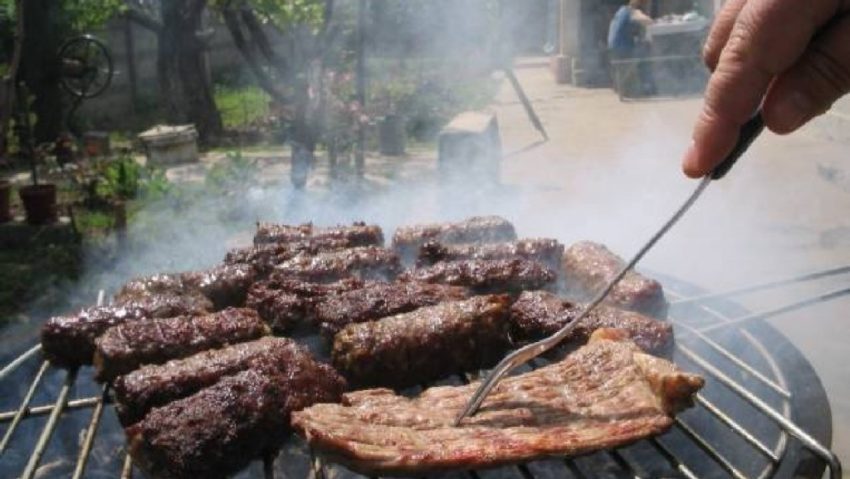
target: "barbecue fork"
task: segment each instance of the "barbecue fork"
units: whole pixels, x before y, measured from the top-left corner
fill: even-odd
[[[487,376],[481,383],[468,403],[455,420],[455,426],[459,425],[465,417],[474,415],[484,400],[500,380],[515,368],[535,358],[556,346],[571,333],[576,326],[597,306],[604,300],[614,287],[671,228],[689,210],[712,180],[719,180],[728,172],[764,129],[764,122],[760,108],[749,121],[741,127],[738,140],[732,152],[711,172],[702,178],[696,188],[681,206],[641,248],[634,256],[597,295],[592,301],[585,306],[577,317],[549,337],[523,347],[506,356]]]

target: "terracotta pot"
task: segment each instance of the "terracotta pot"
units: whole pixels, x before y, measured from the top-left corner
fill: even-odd
[[[40,184],[36,185],[29,185],[19,189],[19,195],[23,203],[26,214],[26,219],[29,224],[38,225],[53,223],[57,221],[56,192],[56,186],[53,184]]]
[[[4,223],[12,220],[11,213],[10,199],[11,185],[9,182],[0,179],[0,223]]]

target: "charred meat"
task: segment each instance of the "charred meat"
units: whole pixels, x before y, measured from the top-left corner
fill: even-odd
[[[367,246],[348,249],[336,252],[321,253],[313,256],[298,256],[279,265],[275,270],[276,274],[310,282],[328,283],[352,277],[362,279],[391,280],[401,273],[402,267],[398,256],[393,252],[385,248],[373,246]]]
[[[661,352],[671,343],[673,333],[671,324],[638,313],[600,304],[573,329],[570,337],[564,342],[575,343],[585,343],[595,330],[603,328],[616,328],[627,332],[631,341],[645,351],[652,352]],[[521,294],[511,308],[512,336],[515,340],[533,342],[544,338],[560,330],[563,326],[572,321],[581,313],[583,306],[563,299],[554,294],[544,291],[529,291]]]
[[[330,368],[315,361],[307,350],[297,345],[293,340],[286,338],[265,337],[257,340],[233,345],[224,348],[205,351],[189,357],[170,361],[160,365],[148,365],[116,379],[113,387],[119,419],[124,426],[138,422],[152,409],[191,395],[218,382],[222,378],[247,370],[269,373],[278,371],[292,378],[292,384],[304,385],[309,377],[316,381],[315,390],[335,391],[337,395],[343,388],[340,377]],[[288,391],[290,395],[297,394],[299,390]],[[306,394],[311,394],[309,388],[304,390]]]
[[[415,282],[370,282],[362,288],[331,296],[316,304],[315,319],[325,337],[332,337],[346,325],[379,319],[388,316],[412,311],[421,307],[434,305],[446,301],[466,299],[469,295],[469,290],[461,287]]]
[[[344,395],[342,404],[319,404],[292,415],[292,425],[318,453],[371,477],[399,474],[421,476],[431,471],[449,469],[477,469],[544,458],[578,455],[626,444],[667,431],[674,422],[672,416],[691,405],[693,396],[704,384],[702,377],[681,372],[671,362],[645,354],[613,330],[598,330],[590,342],[561,361],[533,371],[504,379],[485,400],[479,412],[456,428],[452,422],[479,385],[433,387],[414,399],[397,395],[386,389],[363,390]]]
[[[229,307],[244,306],[247,290],[256,278],[256,273],[251,265],[221,265],[204,271],[184,273],[182,274],[184,283],[188,287],[199,291],[211,300],[217,310]]]
[[[509,335],[509,297],[502,295],[472,297],[467,300],[446,302],[374,321],[347,325],[335,336],[332,353],[333,364],[355,386],[381,386],[401,388],[440,378],[450,374],[492,366],[511,346]]]
[[[254,238],[254,245],[274,243],[296,242],[306,240],[342,240],[353,246],[380,246],[384,244],[384,236],[381,228],[376,225],[368,225],[362,222],[356,222],[349,226],[317,227],[310,223],[298,225],[290,225],[262,223],[258,225]]]
[[[160,364],[172,359],[185,357],[204,350],[256,339],[269,333],[268,329],[256,312],[250,309],[229,308],[219,312],[198,316],[143,320],[127,323],[110,328],[95,340],[96,348],[94,359],[97,381],[109,381],[120,375],[130,372],[145,364]]]
[[[624,260],[612,252],[602,244],[586,241],[571,245],[566,251],[563,258],[563,268],[566,284],[571,294],[583,301],[598,293],[620,270],[625,264]],[[613,289],[606,300],[610,304],[630,310],[652,315],[663,315],[667,305],[661,285],[657,281],[645,277],[631,270]]]
[[[357,246],[354,242],[347,239],[333,239],[311,238],[306,240],[277,243],[266,243],[246,248],[235,249],[228,252],[224,259],[224,263],[229,265],[242,264],[252,266],[262,278],[273,272],[274,267],[298,255],[314,255],[319,253],[337,251]]]
[[[539,289],[555,283],[556,277],[555,272],[540,262],[515,258],[513,259],[477,259],[442,262],[429,266],[415,269],[400,276],[398,280],[417,281],[467,287],[478,293],[517,293],[521,291]]]
[[[225,478],[266,454],[275,454],[289,431],[290,414],[316,403],[337,401],[344,388],[344,381],[329,367],[316,364],[302,371],[297,364],[291,371],[283,370],[276,372],[245,370],[224,378],[192,395],[153,409],[142,420],[125,429],[134,464],[148,475],[154,477],[187,478]]]
[[[132,280],[124,285],[114,298],[117,303],[142,299],[164,294],[175,295],[200,293],[210,299],[217,310],[232,306],[241,306],[244,302],[247,289],[256,280],[256,273],[251,265],[236,264],[238,265],[220,265],[207,270],[155,275]]]
[[[91,364],[95,350],[95,339],[111,327],[148,318],[166,318],[184,315],[197,315],[204,314],[212,310],[212,304],[208,299],[198,294],[175,295],[171,294],[160,294],[141,298],[116,305],[90,307],[74,315],[53,317],[42,326],[41,335],[42,350],[46,358],[59,367],[72,367]]]
[[[313,324],[315,317],[315,306],[326,297],[336,294],[355,290],[363,286],[364,282],[354,278],[350,278],[331,283],[310,283],[298,280],[288,279],[274,274],[271,279],[255,283],[249,290],[246,305],[259,313],[260,317],[270,325],[275,333],[282,334],[289,332],[300,324]]]
[[[393,236],[393,248],[404,258],[414,258],[419,252],[420,247],[430,241],[436,241],[449,244],[470,243],[492,243],[498,241],[512,241],[517,238],[514,226],[507,220],[498,216],[475,216],[456,223],[437,223],[399,227]]]
[[[483,244],[446,244],[435,241],[430,241],[424,244],[420,250],[417,262],[417,266],[426,266],[443,261],[453,261],[475,259],[506,259],[519,258],[537,261],[555,269],[559,267],[565,247],[555,239],[522,239],[517,241]]]

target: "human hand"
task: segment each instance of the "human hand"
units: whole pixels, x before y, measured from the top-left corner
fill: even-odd
[[[712,73],[706,90],[703,109],[694,127],[692,144],[684,156],[682,167],[686,175],[695,178],[709,173],[733,148],[737,140],[739,128],[749,119],[762,101],[766,126],[775,133],[784,134],[794,131],[814,117],[827,111],[834,101],[850,91],[850,0],[728,0],[714,22],[704,50],[704,59]]]

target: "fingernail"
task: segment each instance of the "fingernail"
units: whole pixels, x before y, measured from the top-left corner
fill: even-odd
[[[795,91],[777,99],[774,108],[773,123],[772,127],[779,133],[787,133],[795,130],[801,126],[808,118],[811,114],[812,110],[812,102],[805,94]]]
[[[698,165],[698,155],[694,140],[691,143],[686,151],[683,156],[682,163],[682,169],[685,174],[690,177],[694,177],[694,173],[697,169]]]

